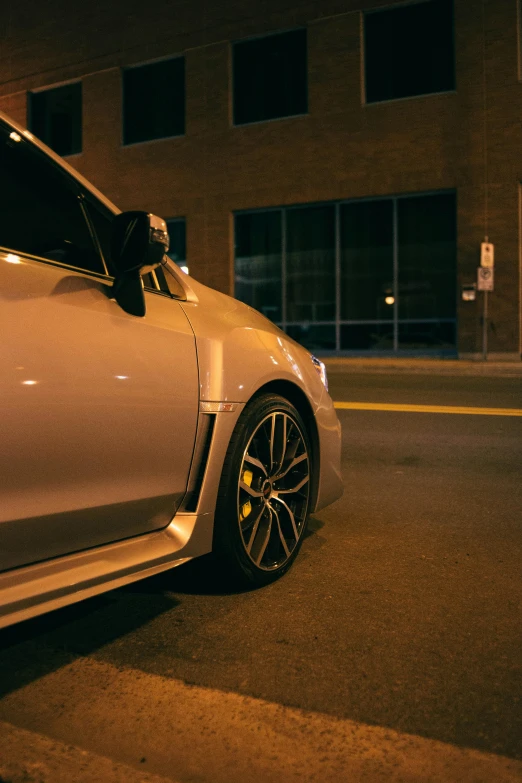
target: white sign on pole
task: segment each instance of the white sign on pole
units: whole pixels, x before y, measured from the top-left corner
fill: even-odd
[[[482,266],[477,268],[477,290],[484,291],[494,291],[494,271],[493,267],[490,268]]]
[[[486,242],[481,242],[481,267],[490,268],[492,269],[494,266],[494,245]]]

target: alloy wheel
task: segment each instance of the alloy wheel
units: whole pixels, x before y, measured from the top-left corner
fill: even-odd
[[[239,475],[237,509],[240,533],[245,552],[257,568],[266,571],[272,571],[281,567],[289,560],[303,533],[308,509],[310,490],[310,460],[304,436],[298,424],[292,416],[285,412],[275,411],[266,416],[258,425],[251,436],[244,452]]]

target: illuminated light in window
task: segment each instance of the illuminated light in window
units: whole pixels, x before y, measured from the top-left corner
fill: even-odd
[[[6,262],[14,264],[18,264],[22,263],[20,257],[17,255],[10,253],[6,255]]]
[[[10,139],[11,139],[17,142],[21,142],[22,141],[22,137],[17,133],[13,131],[13,132],[10,133]]]
[[[179,267],[184,273],[189,274],[189,270],[188,266],[184,265],[180,265],[180,267]]]
[[[124,379],[128,379],[129,376],[123,375],[115,375],[117,376],[113,376],[117,379],[124,380]]]
[[[37,385],[38,381],[34,380],[26,380],[21,382],[23,386],[24,385],[30,386]]]
[[[395,298],[392,296],[386,296],[385,301],[386,304],[389,305],[393,305],[395,301]]]

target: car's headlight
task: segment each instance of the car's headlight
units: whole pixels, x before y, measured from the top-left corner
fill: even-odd
[[[325,364],[314,356],[311,355],[312,362],[314,366],[320,377],[320,378],[326,389],[328,392],[328,383]]]

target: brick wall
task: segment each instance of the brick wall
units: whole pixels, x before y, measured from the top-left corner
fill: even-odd
[[[486,230],[485,197],[487,183],[487,232],[496,249],[496,289],[490,296],[490,351],[520,354],[519,183],[522,179],[522,84],[518,81],[516,7],[514,0],[485,0],[485,46],[483,42],[482,0],[455,0],[457,92],[364,106],[362,99],[361,60],[361,12],[390,2],[323,0],[308,3],[288,0],[228,0],[220,4],[197,0],[153,0],[146,5],[130,0],[98,6],[72,0],[50,0],[45,4],[31,0],[0,12],[0,28],[7,31],[0,46],[0,108],[26,124],[26,91],[81,77],[84,91],[83,152],[69,161],[122,208],[147,208],[166,217],[186,216],[189,263],[199,279],[223,291],[233,293],[233,246],[231,214],[236,209],[454,188],[458,195],[458,266],[457,293],[460,300],[460,285],[475,280],[480,244]],[[309,115],[238,127],[231,126],[230,40],[303,25],[308,28]],[[186,58],[186,136],[121,147],[121,67],[182,52]],[[481,296],[473,303],[459,303],[459,350],[465,354],[481,351]]]

